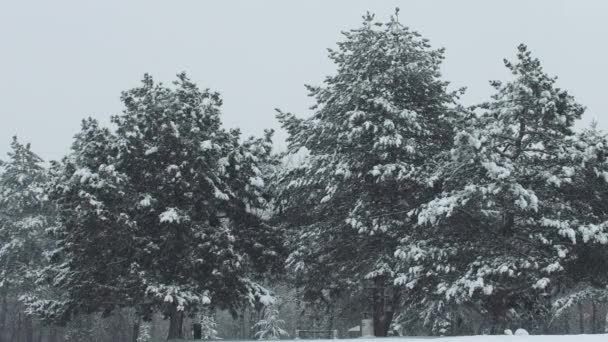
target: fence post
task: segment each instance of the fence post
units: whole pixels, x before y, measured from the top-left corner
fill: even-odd
[[[333,331],[333,339],[338,339],[338,330],[336,329],[334,330]]]

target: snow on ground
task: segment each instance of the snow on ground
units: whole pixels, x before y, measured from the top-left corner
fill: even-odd
[[[608,341],[608,334],[594,334],[592,335],[530,335],[526,336],[506,335],[485,335],[469,336],[447,337],[401,337],[379,338],[365,338],[343,339],[337,340],[340,342],[377,342],[381,341],[392,342],[402,342],[426,340],[440,340],[436,342],[604,342]],[[320,339],[316,340],[308,339],[301,339],[302,342],[336,342],[336,340],[328,339]],[[240,340],[237,342],[260,342],[260,340],[252,341]],[[228,340],[220,340],[223,342],[231,342]]]
[[[380,338],[364,338],[348,339],[348,341],[357,342],[379,342],[379,340],[384,340],[388,342],[405,342],[426,339],[440,340],[439,342],[604,342],[608,341],[608,334],[596,334],[592,335],[530,335],[526,336],[506,335],[485,335],[469,336],[447,337],[402,337]],[[316,340],[319,342],[321,341],[328,342],[333,340]],[[341,341],[347,341],[347,339],[341,339]]]

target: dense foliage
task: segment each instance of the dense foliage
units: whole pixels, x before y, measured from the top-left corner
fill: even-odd
[[[55,268],[51,269],[54,285],[64,290],[61,301],[33,301],[30,305],[47,318],[64,323],[79,312],[112,311],[118,307],[135,307],[145,320],[158,309],[171,319],[170,338],[181,337],[183,312],[193,314],[203,306],[232,309],[266,294],[266,290],[246,275],[251,272],[263,273],[279,263],[280,233],[263,222],[266,208],[264,170],[273,164],[269,131],[263,139],[248,139],[240,143],[239,131],[225,131],[220,127],[219,108],[221,101],[217,93],[199,89],[181,73],[173,89],[155,83],[146,75],[141,87],[124,93],[122,98],[126,108],[123,114],[113,117],[116,132],[101,127],[93,120],[85,120],[72,148],[72,153],[53,168],[52,197],[57,203],[62,225],[56,234],[59,246],[54,252]]]
[[[279,111],[279,119],[289,134],[289,152],[294,153],[304,149],[308,154],[300,165],[287,169],[278,178],[277,204],[281,222],[291,230],[291,253],[287,261],[309,298],[336,297],[345,292],[361,291],[364,278],[383,289],[389,288],[395,273],[394,253],[400,237],[411,229],[411,218],[406,214],[434,192],[426,178],[427,158],[447,149],[451,141],[451,123],[456,118],[455,103],[457,94],[447,91],[447,83],[440,79],[440,64],[443,58],[443,50],[433,50],[419,34],[400,24],[395,15],[387,24],[377,23],[371,15],[367,15],[361,28],[345,33],[345,41],[338,44],[338,49],[330,52],[330,57],[337,65],[337,74],[326,79],[324,87],[308,87],[317,103],[314,115],[303,120]],[[385,311],[383,307],[396,305],[399,291],[389,291],[389,299],[383,294],[374,294],[375,330],[378,336],[386,335],[391,321],[392,309]]]
[[[183,74],[169,87],[145,75],[141,85],[122,94],[123,110],[107,129],[93,119],[84,119],[66,158],[46,164],[27,146],[14,139],[7,160],[0,163],[0,340],[33,342],[35,330],[40,341],[130,340],[150,341],[162,334],[171,339],[199,335],[207,340],[219,337],[277,339],[299,331],[317,336],[339,329],[342,337],[366,315],[373,319],[375,334],[499,334],[522,327],[532,332],[601,332],[608,312],[608,136],[596,127],[574,129],[585,109],[546,72],[524,44],[518,47],[515,62],[504,61],[512,76],[507,82],[491,81],[495,93],[488,102],[467,108],[459,102],[463,90],[452,91],[440,73],[444,52],[398,21],[398,11],[384,24],[368,13],[359,28],[347,32],[329,56],[337,70],[320,86],[307,86],[315,104],[309,118],[278,111],[277,118],[288,134],[288,150],[280,156],[272,152],[272,131],[259,138],[243,138],[238,130],[221,127],[221,95],[198,87]]]

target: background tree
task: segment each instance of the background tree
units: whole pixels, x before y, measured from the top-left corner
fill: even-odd
[[[18,298],[37,292],[36,279],[37,272],[44,264],[44,253],[48,246],[48,240],[45,236],[45,231],[51,223],[51,210],[44,191],[47,172],[42,164],[42,159],[32,151],[29,144],[20,144],[15,136],[12,142],[8,161],[1,164],[3,171],[0,175],[0,295],[2,299],[2,311],[0,311],[0,339],[13,340],[20,337],[14,335],[25,332],[25,341],[29,342],[33,341],[33,324],[32,317],[24,312],[24,308]],[[24,329],[10,329],[6,326],[8,318],[19,319],[18,325]],[[8,313],[11,306],[17,310]],[[11,336],[6,336],[6,332],[10,332]]]

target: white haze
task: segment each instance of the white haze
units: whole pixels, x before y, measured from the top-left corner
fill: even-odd
[[[559,84],[567,89],[588,107],[582,126],[596,120],[601,128],[608,128],[604,105],[604,79],[608,79],[605,38],[608,34],[608,2],[571,0],[505,1],[470,0],[460,1],[383,1],[325,0],[289,1],[279,0],[245,1],[20,1],[0,0],[0,158],[4,158],[13,134],[30,143],[44,159],[57,159],[66,153],[83,117],[92,116],[108,125],[110,115],[121,112],[120,92],[137,85],[144,72],[150,73],[159,81],[170,83],[177,72],[184,71],[202,87],[209,87],[222,93],[224,101],[223,120],[227,127],[240,127],[245,134],[260,134],[264,128],[279,128],[274,116],[274,107],[309,116],[310,99],[306,96],[305,83],[318,84],[335,69],[325,51],[341,39],[340,31],[358,27],[363,14],[369,10],[384,20],[399,6],[401,21],[422,33],[436,47],[444,46],[447,50],[444,75],[455,87],[467,86],[466,105],[486,100],[491,93],[487,80],[508,78],[501,58],[513,56],[518,43],[524,42],[542,62],[548,73],[560,76]],[[275,139],[280,149],[284,144],[285,134],[279,131]]]

